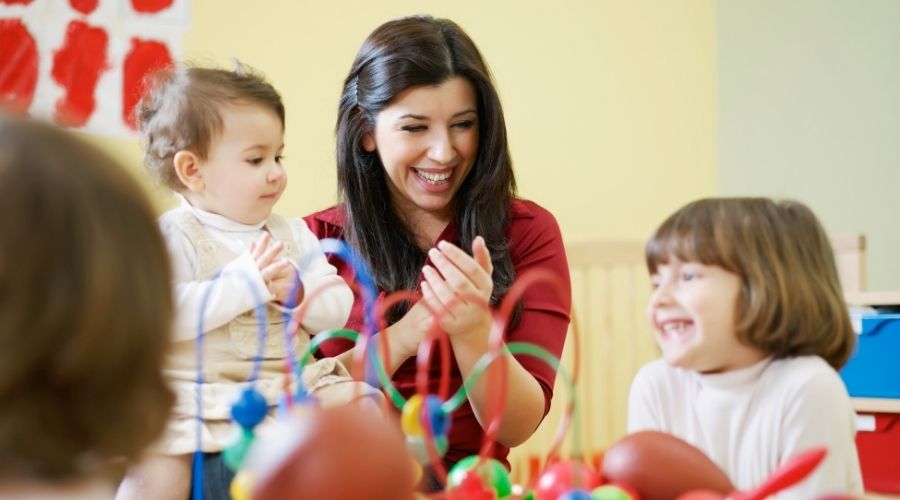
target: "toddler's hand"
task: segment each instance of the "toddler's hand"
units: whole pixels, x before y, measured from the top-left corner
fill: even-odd
[[[297,272],[293,265],[288,259],[282,258],[263,268],[261,272],[269,290],[275,297],[276,301],[287,307],[292,308],[301,302],[303,298],[303,290],[302,285],[293,301],[290,296],[297,282],[296,278]]]
[[[302,300],[302,288],[293,304],[288,304],[291,292],[295,284],[296,270],[288,259],[280,257],[284,247],[283,243],[279,241],[273,242],[270,234],[266,232],[256,241],[250,243],[249,249],[271,294],[275,296],[275,300],[288,307],[292,307]]]
[[[283,249],[283,243],[279,241],[273,243],[271,236],[268,232],[264,232],[260,239],[249,244],[249,251],[256,262],[257,266],[261,271],[266,267],[274,263]]]

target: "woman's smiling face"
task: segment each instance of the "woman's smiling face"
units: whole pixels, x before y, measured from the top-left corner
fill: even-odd
[[[364,150],[378,153],[387,175],[392,204],[399,214],[407,219],[426,214],[448,220],[452,213],[454,198],[474,163],[478,148],[479,138],[478,116],[475,90],[469,81],[461,77],[454,77],[438,85],[413,87],[404,91],[377,115],[374,131],[363,138]]]

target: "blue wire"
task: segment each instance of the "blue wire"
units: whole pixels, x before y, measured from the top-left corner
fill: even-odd
[[[287,357],[289,372],[296,375],[297,391],[302,391],[305,395],[306,391],[300,375],[296,357],[296,345],[294,337],[291,333],[291,327],[294,319],[292,313],[293,307],[286,307],[283,313],[285,327],[283,331],[285,338]],[[317,254],[308,253],[301,263],[298,266],[293,285],[288,297],[288,304],[294,305],[303,287],[303,284],[301,276],[303,272]],[[298,330],[302,326],[298,324],[297,326]]]
[[[192,500],[203,500],[202,406],[203,364],[204,314],[212,291],[223,274],[220,270],[213,276],[201,302],[197,331],[197,378],[196,409],[197,416],[196,449],[193,460]],[[356,281],[362,286],[362,298],[364,306],[364,324],[365,332],[370,338],[376,331],[375,308],[376,290],[374,282],[365,264],[357,252],[343,241],[331,237],[320,241],[324,253],[331,253],[345,261],[354,271]],[[257,378],[263,357],[267,329],[266,306],[249,276],[241,272],[256,302],[256,314],[259,321],[259,341],[249,381],[251,385]],[[293,339],[290,333],[291,313],[288,309],[283,312],[285,319],[285,334],[291,371],[296,373],[297,363]],[[299,266],[294,285],[289,296],[289,303],[294,303],[303,285],[299,275],[318,255],[309,253]],[[371,363],[367,363],[366,380],[375,387],[381,386],[371,367]],[[298,387],[302,389],[302,377],[297,376]],[[374,349],[370,348],[368,355],[375,356]]]
[[[223,274],[219,271],[213,275],[201,301],[198,320],[196,346],[197,368],[196,417],[197,423],[195,439],[195,450],[193,459],[192,478],[192,500],[203,500],[203,462],[202,439],[202,389],[205,382],[203,372],[203,340],[205,336],[204,323],[204,315],[211,294]],[[257,378],[263,356],[266,336],[266,304],[262,301],[258,290],[253,285],[251,278],[245,273],[237,274],[244,279],[256,303],[256,313],[258,320],[258,335],[260,340],[257,347],[257,353],[253,360],[253,367],[248,381],[252,384]]]
[[[320,239],[320,245],[325,253],[330,253],[340,258],[353,269],[355,279],[362,287],[361,293],[364,310],[364,334],[370,339],[377,331],[377,324],[375,316],[375,306],[377,294],[375,283],[365,263],[355,249],[342,240],[332,238]],[[381,385],[371,363],[366,363],[365,379],[368,384],[374,387],[380,387]],[[367,351],[367,357],[377,355],[373,347]]]
[[[324,252],[331,253],[340,258],[350,266],[354,271],[356,280],[362,287],[362,297],[364,305],[366,335],[371,335],[376,332],[377,324],[375,320],[375,300],[377,296],[377,292],[374,281],[371,276],[365,263],[356,251],[344,241],[332,238],[320,239],[320,243]]]

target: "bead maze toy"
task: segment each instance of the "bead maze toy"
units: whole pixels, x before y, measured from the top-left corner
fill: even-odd
[[[223,453],[224,462],[237,473],[230,489],[235,500],[286,498],[297,495],[320,499],[443,498],[447,499],[630,500],[655,498],[655,491],[686,500],[760,498],[759,490],[769,495],[798,481],[811,472],[824,456],[824,450],[806,456],[799,465],[791,462],[755,493],[735,493],[728,479],[709,461],[720,474],[708,474],[685,487],[658,484],[660,477],[652,474],[664,462],[673,467],[694,467],[705,458],[699,450],[687,451],[680,445],[691,447],[674,437],[649,439],[629,435],[608,449],[602,473],[584,460],[579,452],[579,426],[574,388],[578,372],[578,329],[573,315],[571,333],[575,356],[571,375],[552,354],[538,346],[519,342],[505,343],[505,332],[517,301],[528,286],[548,286],[563,290],[559,277],[543,270],[520,275],[496,310],[476,296],[456,299],[476,302],[493,316],[488,351],[455,393],[449,395],[450,343],[440,326],[440,314],[421,343],[416,358],[416,393],[407,399],[394,386],[370,338],[385,327],[383,314],[399,303],[418,300],[411,291],[390,294],[377,305],[375,284],[356,252],[341,240],[327,239],[321,241],[324,251],[344,260],[355,272],[355,284],[364,303],[364,331],[334,330],[315,333],[304,354],[295,357],[294,340],[304,315],[303,306],[287,318],[285,332],[288,354],[285,360],[286,384],[277,410],[278,422],[265,437],[257,439],[256,428],[269,412],[269,402],[254,389],[255,369],[235,400],[231,412],[235,426],[235,440]],[[524,485],[513,485],[504,465],[490,457],[505,402],[508,382],[505,369],[509,355],[534,357],[554,368],[570,396],[564,416],[538,475]],[[341,338],[354,342],[352,374],[382,389],[386,397],[378,404],[322,409],[303,385],[301,372],[324,341]],[[480,452],[457,462],[448,472],[443,463],[453,412],[467,402],[466,393],[483,375],[493,395]],[[437,493],[415,493],[415,483],[422,477],[424,466],[446,487]],[[202,452],[196,452],[194,463],[193,499],[202,499]],[[440,375],[437,393],[429,393],[429,373],[436,348]],[[202,387],[202,310],[197,339],[198,386]],[[560,458],[560,448],[568,436],[572,450],[568,459]],[[200,392],[198,388],[198,451],[200,443]],[[260,345],[265,344],[265,326],[259,326]],[[380,335],[383,351],[387,353],[387,335]],[[298,279],[293,296],[297,296],[302,285]],[[260,303],[257,317],[265,317]],[[643,476],[634,470],[652,471]]]

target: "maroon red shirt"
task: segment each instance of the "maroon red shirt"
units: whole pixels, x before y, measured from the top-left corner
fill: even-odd
[[[557,289],[542,282],[536,283],[527,289],[522,297],[523,309],[518,325],[507,333],[507,342],[526,342],[538,345],[558,358],[562,352],[570,319],[571,295],[569,274],[566,256],[558,224],[550,212],[530,201],[513,199],[510,206],[510,222],[507,230],[510,246],[510,253],[517,277],[532,269],[545,269],[555,273],[563,280],[565,293],[559,294]],[[467,456],[476,454],[480,448],[484,433],[467,401],[454,414],[449,436],[449,448],[444,460],[454,463]],[[319,238],[344,238],[344,213],[340,205],[309,215],[304,218],[312,232]],[[522,355],[515,358],[540,383],[545,399],[544,416],[549,410],[556,373],[553,368],[532,356]],[[406,399],[415,393],[415,358],[410,358],[394,373],[393,382]],[[361,298],[357,294],[347,327],[352,330],[362,332],[364,318]],[[335,356],[349,349],[352,344],[342,340],[334,340],[323,343],[322,355]],[[435,344],[430,379],[432,385],[428,392],[436,393],[440,374],[438,350]],[[463,379],[452,356],[450,394],[456,393]],[[459,245],[458,229],[451,223],[438,238]],[[336,266],[340,275],[348,281],[352,280],[352,270],[339,259],[333,257],[330,262]],[[494,456],[508,466],[507,457],[509,449],[497,443],[494,448]],[[385,297],[383,291],[378,299]]]

